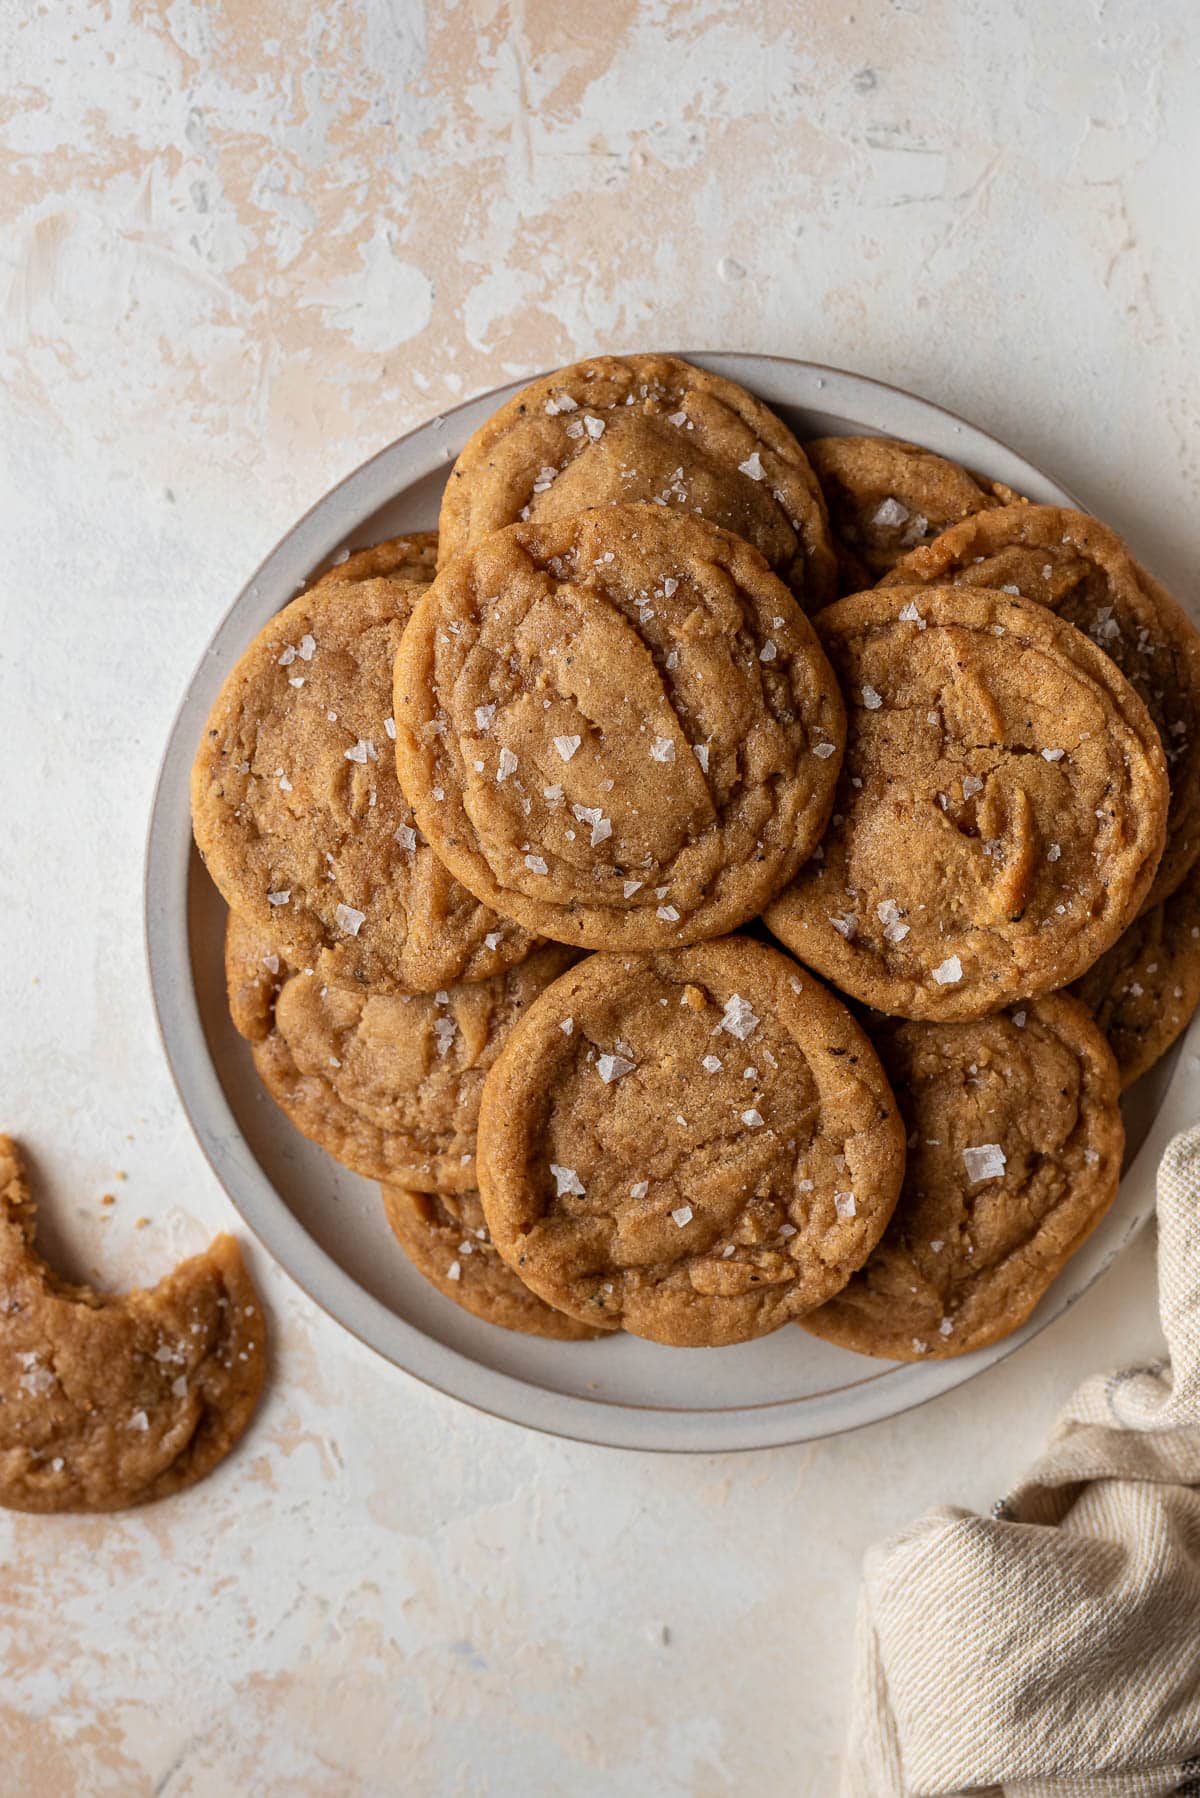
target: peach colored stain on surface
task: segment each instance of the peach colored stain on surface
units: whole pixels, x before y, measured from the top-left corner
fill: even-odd
[[[1061,474],[1169,579],[1190,574],[1200,418],[1183,369],[1199,360],[1196,251],[1176,219],[1179,157],[1196,136],[1185,0],[1110,4],[1103,32],[1080,10],[942,0],[920,8],[730,0],[430,0],[315,7],[307,0],[68,0],[0,9],[0,446],[6,577],[0,590],[0,862],[5,1102],[39,1154],[48,1194],[103,1191],[127,1168],[130,1203],[55,1219],[78,1259],[114,1284],[150,1273],[233,1219],[182,1118],[155,1036],[140,945],[142,839],[159,749],[191,670],[234,593],[281,532],[335,479],[404,430],[479,389],[600,347],[742,348],[811,357],[901,382],[965,412]],[[657,1460],[539,1439],[450,1404],[370,1357],[255,1255],[275,1327],[275,1382],[245,1447],[193,1494],[131,1519],[0,1519],[0,1787],[51,1798],[361,1795],[684,1798],[750,1791],[829,1798],[844,1724],[857,1567],[866,1545],[940,1499],[987,1508],[1096,1357],[1131,1360],[1154,1352],[1150,1244],[1139,1242],[1098,1290],[1013,1362],[933,1407],[844,1440],[750,1458]]]

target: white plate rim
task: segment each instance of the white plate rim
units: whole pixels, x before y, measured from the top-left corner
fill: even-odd
[[[1001,1342],[954,1359],[904,1365],[864,1362],[863,1378],[836,1390],[798,1399],[697,1410],[619,1402],[555,1391],[498,1371],[430,1337],[371,1295],[310,1236],[258,1163],[240,1130],[207,1047],[188,948],[187,887],[192,848],[187,778],[204,719],[226,671],[255,630],[367,520],[401,492],[445,466],[443,430],[454,415],[497,404],[525,384],[528,377],[457,405],[392,442],[327,491],[280,539],[225,613],[187,687],[169,732],[153,794],[143,867],[145,946],[157,1026],[181,1104],[204,1155],[251,1234],[317,1306],[367,1346],[419,1381],[484,1413],[551,1435],[611,1448],[708,1454],[782,1446],[857,1429],[922,1405],[1006,1358],[1077,1301],[1115,1260],[1152,1214],[1157,1163],[1170,1138],[1190,1121],[1196,1100],[1190,1066],[1200,1048],[1200,1016],[1190,1026],[1161,1107],[1122,1182],[1117,1201],[1027,1323]],[[1009,447],[942,406],[867,376],[817,363],[763,354],[681,352],[688,360],[738,379],[770,403],[836,410],[873,434],[911,437],[1053,503],[1077,505],[1072,495]]]

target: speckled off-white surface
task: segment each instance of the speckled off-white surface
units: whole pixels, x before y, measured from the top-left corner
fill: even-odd
[[[184,1124],[155,1035],[141,950],[141,845],[160,745],[191,668],[235,590],[296,514],[364,456],[457,397],[596,347],[721,346],[801,355],[895,380],[963,411],[1053,471],[1186,593],[1198,528],[1196,241],[1186,202],[1199,156],[1192,9],[1186,2],[840,4],[376,0],[314,7],[306,0],[18,0],[0,10],[4,573],[0,649],[0,1119],[35,1151],[53,1239],[76,1269],[147,1280],[232,1217]],[[257,1426],[236,1459],[196,1493],[127,1519],[0,1520],[0,1792],[208,1798],[226,1794],[818,1794],[832,1791],[844,1716],[858,1559],[867,1543],[939,1498],[985,1507],[1011,1482],[1084,1372],[1156,1347],[1151,1243],[1144,1238],[1080,1305],[1013,1360],[924,1410],[839,1441],[727,1460],[647,1459],[527,1436],[432,1395],[357,1347],[256,1256],[276,1327],[276,1377]]]

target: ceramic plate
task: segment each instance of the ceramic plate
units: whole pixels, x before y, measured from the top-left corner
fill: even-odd
[[[227,1019],[222,962],[225,909],[191,845],[188,772],[206,715],[230,666],[266,620],[339,553],[405,530],[434,525],[449,465],[469,436],[519,382],[439,416],[382,451],[325,496],[271,553],[220,624],[188,689],[169,738],[154,799],[146,864],[146,929],[152,988],[169,1064],[199,1142],[240,1214],[264,1247],[326,1312],[399,1368],[455,1398],[528,1427],[613,1447],[702,1452],[764,1447],[818,1438],[899,1413],[960,1384],[1015,1349],[1082,1295],[1151,1214],[1158,1153],[1189,1111],[1178,1050],[1139,1085],[1127,1110],[1132,1159],[1115,1205],[1024,1327],[1001,1344],[949,1361],[900,1366],[861,1358],[788,1327],[765,1339],[726,1350],[672,1350],[627,1336],[571,1345],[518,1336],[474,1319],[443,1298],[409,1267],[386,1226],[376,1187],[346,1171],[297,1133],[259,1087],[249,1051]],[[913,439],[1042,502],[1073,504],[1065,489],[985,433],[926,401],[857,375],[780,357],[692,354],[689,359],[744,384],[777,410],[800,437],[861,432]]]

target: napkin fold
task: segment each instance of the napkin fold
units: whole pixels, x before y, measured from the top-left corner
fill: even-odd
[[[1169,1359],[1091,1378],[1076,1391],[1039,1462],[988,1519],[943,1505],[867,1553],[858,1615],[850,1739],[842,1776],[842,1798],[920,1798],[971,1793],[993,1798],[1158,1798],[1161,1793],[1200,1793],[1200,1131],[1200,1126],[1173,1138],[1160,1163],[1157,1184],[1159,1302]]]

